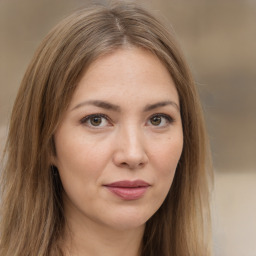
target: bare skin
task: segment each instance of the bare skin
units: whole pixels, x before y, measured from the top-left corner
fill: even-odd
[[[111,54],[101,57],[92,64],[81,79],[73,96],[69,107],[55,135],[55,140],[57,155],[53,160],[53,164],[58,168],[64,191],[64,198],[65,216],[68,224],[64,242],[66,250],[68,256],[139,256],[146,221],[160,208],[170,188],[183,147],[183,133],[179,107],[179,97],[174,83],[167,70],[157,57],[145,50],[132,47],[117,50]],[[127,181],[132,188],[122,187]],[[117,186],[112,183],[123,183]]]

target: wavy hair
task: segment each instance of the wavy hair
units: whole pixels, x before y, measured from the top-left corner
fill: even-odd
[[[147,221],[142,246],[142,256],[207,256],[211,255],[211,232],[209,202],[209,188],[211,183],[212,175],[208,145],[200,103],[192,76],[172,33],[150,13],[135,4],[120,3],[108,6],[95,6],[77,11],[58,24],[45,38],[36,52],[23,78],[12,112],[9,133],[5,149],[5,164],[1,174],[0,256],[45,256],[52,255],[57,256],[64,255],[61,246],[61,241],[65,224],[65,216],[63,210],[62,192],[63,188],[59,179],[51,165],[51,157],[55,152],[53,136],[67,108],[81,76],[92,62],[103,55],[129,45],[146,49],[156,55],[162,62],[170,73],[178,92],[180,103],[184,137],[184,146],[180,161],[177,167],[172,186],[164,202],[157,212]]]

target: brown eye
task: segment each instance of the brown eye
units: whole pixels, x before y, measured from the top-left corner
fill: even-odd
[[[166,114],[159,113],[154,115],[152,115],[149,119],[148,118],[147,125],[156,127],[157,128],[162,128],[167,127],[167,126],[172,124],[174,121],[174,120],[171,116]]]
[[[95,117],[91,117],[89,120],[90,124],[93,126],[97,126],[101,125],[102,121],[102,117],[100,116],[93,116]]]
[[[155,116],[150,119],[151,124],[155,126],[159,126],[160,125],[162,120],[161,116]]]
[[[89,115],[85,117],[80,120],[81,124],[82,124],[89,127],[94,128],[103,128],[111,125],[111,124],[108,117],[103,114],[92,114],[94,115]]]

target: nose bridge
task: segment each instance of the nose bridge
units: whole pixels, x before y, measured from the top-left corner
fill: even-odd
[[[143,166],[147,161],[147,157],[145,147],[145,143],[142,128],[135,124],[127,124],[126,126],[120,127],[117,138],[117,150],[115,160],[118,165],[127,166],[130,168],[134,168],[138,166]]]
[[[123,127],[122,127],[120,135],[121,145],[122,149],[127,156],[128,157],[138,158],[141,154],[145,153],[144,150],[144,145],[143,134],[140,127],[138,125],[134,124],[130,124]]]

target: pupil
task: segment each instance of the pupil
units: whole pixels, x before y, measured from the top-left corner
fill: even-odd
[[[91,120],[91,124],[95,126],[99,126],[101,123],[101,117],[93,117]]]
[[[154,125],[159,125],[161,122],[161,117],[156,116],[151,119],[151,123]]]

